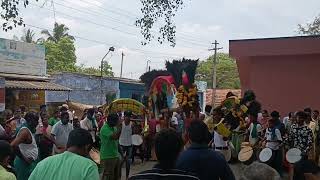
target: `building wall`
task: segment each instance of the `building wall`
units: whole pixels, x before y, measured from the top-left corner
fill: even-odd
[[[278,110],[284,116],[291,111],[301,110],[308,106],[314,109],[320,109],[319,98],[316,97],[320,89],[319,79],[320,75],[319,66],[320,68],[320,40],[319,36],[308,36],[306,37],[295,37],[273,38],[260,39],[238,40],[231,40],[229,50],[232,57],[236,59],[239,71],[242,93],[249,89],[254,90],[264,109],[271,111]]]
[[[72,89],[69,95],[69,100],[85,104],[96,105],[100,105],[101,98],[100,77],[96,76],[83,75],[79,74],[67,73],[63,73],[57,74],[51,76],[52,80],[51,82],[65,86]],[[103,96],[103,104],[106,103],[105,96],[109,94],[116,94],[116,97],[120,97],[119,85],[119,81],[107,78],[104,78],[102,82]],[[46,103],[61,102],[65,102],[68,98],[68,92],[52,92],[46,91]]]
[[[140,83],[128,83],[120,82],[119,84],[120,94],[120,98],[132,98],[137,100],[141,102],[142,102],[143,97],[145,90],[145,85]]]
[[[318,109],[320,108],[319,98],[316,96],[320,91],[320,80],[319,82],[320,73],[319,69],[320,65],[320,54],[318,55],[302,55],[288,56],[256,57],[251,59],[250,77],[250,82],[249,87],[255,91],[258,98],[262,103],[264,108],[271,110],[280,110],[283,116],[292,111],[301,110],[307,106]]]

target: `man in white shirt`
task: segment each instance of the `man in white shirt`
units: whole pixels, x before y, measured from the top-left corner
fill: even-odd
[[[92,108],[87,111],[87,115],[86,118],[80,121],[80,127],[83,129],[85,129],[89,131],[92,137],[94,143],[96,140],[95,138],[96,134],[98,125],[94,116],[95,112],[96,111]]]
[[[265,139],[266,137],[266,147],[271,149],[273,153],[273,157],[269,163],[268,164],[268,165],[277,170],[281,177],[282,175],[282,152],[281,148],[282,142],[282,138],[280,130],[275,126],[275,121],[274,119],[270,119],[268,122],[269,126],[266,130]]]
[[[122,122],[122,126],[121,133],[119,138],[119,142],[121,150],[123,156],[123,160],[121,163],[121,167],[125,161],[126,163],[126,179],[128,179],[130,171],[130,160],[132,153],[132,136],[133,132],[132,128],[131,117],[132,113],[130,111],[126,111],[125,113],[124,111],[124,121]]]
[[[219,132],[215,129],[213,133],[213,147],[215,151],[219,152],[225,157],[226,161],[230,160],[231,156],[231,152],[228,145],[229,141],[228,143],[228,138],[226,137],[224,137],[218,133]]]
[[[70,133],[73,129],[73,127],[71,123],[69,123],[69,116],[68,112],[62,112],[61,115],[61,120],[56,123],[52,128],[51,134],[55,140],[55,144],[53,150],[55,154],[59,154],[64,152],[66,150],[66,146],[68,141],[68,137]]]

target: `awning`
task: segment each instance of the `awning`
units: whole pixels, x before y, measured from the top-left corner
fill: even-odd
[[[70,91],[73,90],[64,86],[53,83],[48,82],[34,81],[22,81],[6,80],[5,83],[5,88],[14,89],[31,90],[40,90],[57,91]]]

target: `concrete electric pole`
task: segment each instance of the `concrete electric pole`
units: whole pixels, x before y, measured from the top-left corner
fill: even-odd
[[[123,52],[122,52],[121,56],[122,55],[121,61],[121,65],[120,78],[122,78],[123,68],[123,64],[124,56],[125,56]]]
[[[214,48],[208,50],[210,51],[214,51],[214,55],[212,71],[212,107],[214,107],[215,96],[215,92],[217,85],[217,76],[216,78],[217,74],[217,50],[223,49],[222,48],[221,46],[220,48],[216,47],[220,44],[217,41],[216,39],[214,43],[212,43],[214,46]]]

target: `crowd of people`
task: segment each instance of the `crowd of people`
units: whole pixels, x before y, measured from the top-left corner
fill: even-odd
[[[232,161],[231,155],[227,153],[232,146],[230,142],[230,137],[226,137],[219,128],[224,121],[221,107],[206,106],[204,114],[192,112],[187,114],[180,109],[175,112],[166,112],[156,118],[153,114],[149,114],[146,129],[144,120],[140,121],[133,118],[134,114],[129,111],[105,114],[102,108],[93,107],[84,111],[79,120],[65,103],[51,114],[49,114],[45,105],[40,107],[39,112],[29,111],[23,106],[16,108],[13,114],[8,110],[3,114],[4,120],[0,125],[0,179],[13,180],[36,180],[41,179],[54,180],[73,179],[77,180],[86,179],[118,180],[122,176],[130,180],[149,179],[171,179],[234,180],[235,177],[228,163]],[[272,152],[272,159],[264,164],[256,162],[247,167],[241,175],[241,179],[248,180],[257,178],[264,179],[258,175],[262,173],[273,174],[274,179],[283,177],[284,167],[288,167],[291,180],[302,180],[306,178],[319,178],[320,133],[319,120],[319,111],[307,108],[302,111],[291,113],[281,121],[279,112],[275,111],[269,113],[265,110],[257,114],[250,114],[246,120],[246,129],[244,141],[248,141],[255,151],[256,159],[263,148],[270,148]],[[142,162],[150,160],[157,160],[157,164],[152,169],[130,176],[130,166],[138,154]],[[293,148],[301,149],[301,160],[294,164],[287,163],[285,156],[286,151]],[[98,160],[91,153],[98,152],[100,156]],[[121,168],[125,165],[125,175],[121,175]],[[256,167],[260,167],[261,172],[256,171]],[[132,137],[136,135],[137,139]]]

